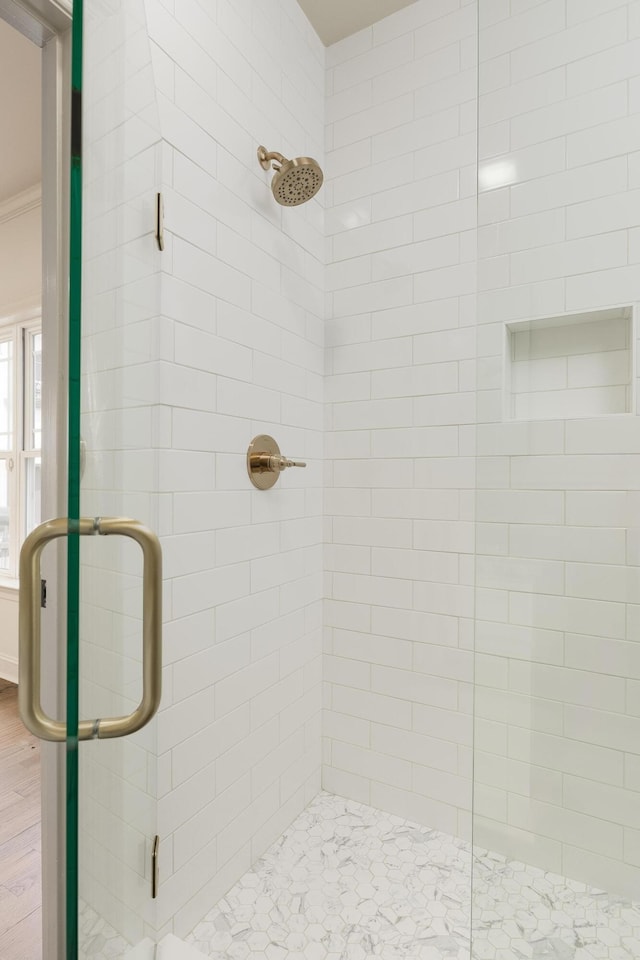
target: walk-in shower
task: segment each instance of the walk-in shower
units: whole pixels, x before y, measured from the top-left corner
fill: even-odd
[[[105,960],[174,936],[205,957],[265,960],[636,960],[640,955],[640,465],[636,323],[640,284],[640,8],[630,0],[425,0],[385,6],[326,48],[296,0],[166,4],[156,0],[89,0],[86,22],[83,391],[83,516],[135,516],[158,533],[163,547],[164,694],[157,720],[128,741],[80,744],[80,871],[82,959]],[[127,715],[139,692],[140,570],[124,546],[81,543],[81,717]],[[165,201],[165,251],[154,242],[156,193]],[[293,160],[262,147],[265,142],[305,156]]]

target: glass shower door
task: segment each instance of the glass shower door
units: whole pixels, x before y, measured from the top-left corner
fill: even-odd
[[[154,443],[155,355],[161,255],[156,239],[156,207],[160,168],[159,121],[143,0],[74,0],[69,387],[69,459],[67,771],[67,958],[155,957],[157,888],[156,721],[161,676],[158,645],[161,620],[161,567],[154,533],[158,526]]]
[[[638,543],[640,423],[637,393],[638,227],[638,66],[633,2],[610,4],[511,4],[511,12],[479,6],[479,118],[477,538],[474,800],[474,957],[490,960],[502,956],[637,957],[640,946],[640,725],[637,694],[640,680]]]

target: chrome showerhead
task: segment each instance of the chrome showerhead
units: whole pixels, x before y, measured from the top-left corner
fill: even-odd
[[[323,183],[323,171],[314,159],[307,157],[301,157],[288,160],[281,154],[277,152],[267,152],[265,147],[260,146],[257,153],[259,161],[264,170],[268,170],[271,164],[276,172],[271,185],[274,196],[278,203],[285,206],[292,206],[299,205],[309,200],[317,194]]]

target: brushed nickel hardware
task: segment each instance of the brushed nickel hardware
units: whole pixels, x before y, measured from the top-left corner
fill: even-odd
[[[288,162],[282,154],[276,151],[268,152],[265,147],[261,145],[258,148],[257,155],[260,164],[264,170],[268,170],[273,160],[282,165],[287,162]],[[275,166],[273,162],[273,169],[280,169]]]
[[[159,860],[160,838],[157,834],[154,838],[152,850],[152,892],[151,890],[152,899],[156,899],[158,897],[159,885]]]
[[[281,455],[280,449],[277,443],[270,435],[258,435],[252,440],[247,453],[247,468],[250,479],[254,486],[261,490],[269,489],[275,485],[282,471],[288,468],[295,467],[306,468],[306,462],[292,460]]]
[[[268,170],[271,165],[276,172],[271,185],[274,197],[279,204],[286,206],[293,206],[302,204],[316,195],[323,183],[323,172],[318,163],[313,158],[307,157],[294,158],[289,160],[277,151],[268,152],[264,146],[259,146],[257,153],[259,162],[264,170]]]
[[[20,555],[19,628],[19,682],[18,695],[20,715],[26,727],[39,739],[61,743],[67,739],[67,725],[44,714],[41,701],[41,646],[40,623],[41,588],[40,563],[43,548],[51,541],[74,533],[84,536],[98,535],[102,536],[117,535],[131,538],[141,546],[144,560],[143,577],[143,688],[141,700],[135,711],[128,716],[80,721],[78,732],[78,740],[102,739],[124,737],[144,727],[154,716],[160,706],[162,677],[162,556],[160,544],[155,534],[138,521],[125,518],[85,518],[75,521],[62,518],[46,521],[31,532],[24,542]]]
[[[155,236],[159,251],[164,251],[165,247],[164,236],[164,204],[163,195],[158,192],[156,196],[156,229]]]

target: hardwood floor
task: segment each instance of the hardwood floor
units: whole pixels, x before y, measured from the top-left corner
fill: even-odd
[[[18,716],[17,687],[0,678],[0,960],[41,960],[41,909],[40,760],[39,742],[24,728]]]

